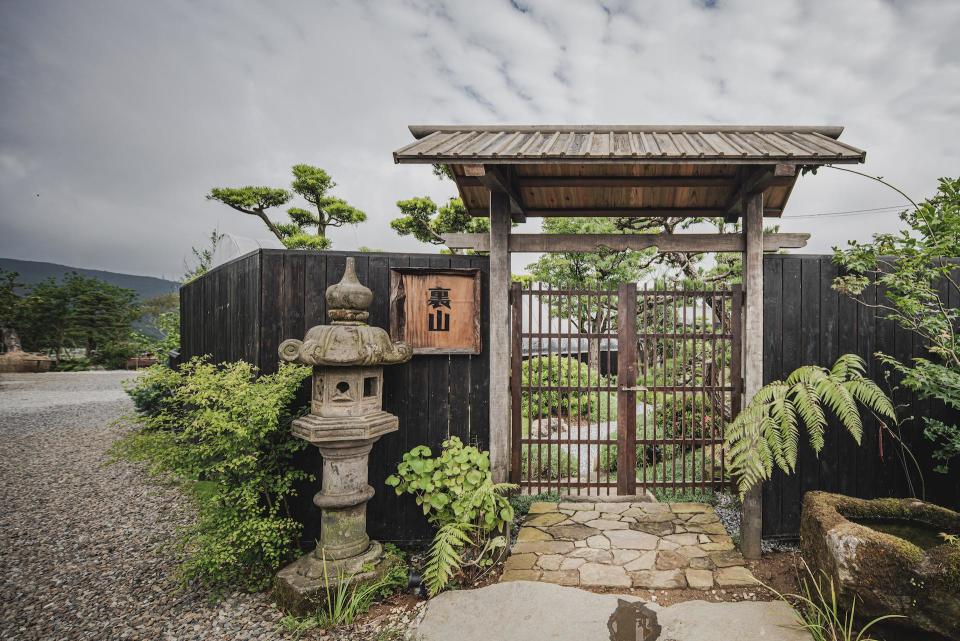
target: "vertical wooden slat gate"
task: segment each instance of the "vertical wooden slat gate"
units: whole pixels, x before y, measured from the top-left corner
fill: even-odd
[[[630,495],[651,489],[664,492],[709,491],[726,485],[722,449],[724,425],[740,410],[741,382],[741,288],[691,290],[638,287],[634,284],[621,285],[617,290],[564,290],[541,286],[525,289],[515,282],[511,291],[512,333],[511,385],[513,437],[511,479],[527,494],[554,492],[570,495]]]

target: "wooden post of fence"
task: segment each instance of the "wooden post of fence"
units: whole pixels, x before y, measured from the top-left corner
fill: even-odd
[[[748,195],[744,220],[745,248],[744,257],[745,312],[744,333],[744,406],[762,386],[763,366],[763,197],[762,192]],[[744,496],[742,508],[740,549],[747,559],[758,559],[761,554],[762,519],[761,485],[757,484]]]
[[[631,495],[636,493],[636,413],[637,357],[636,315],[637,295],[636,283],[620,284],[618,291],[617,337],[618,343],[617,375],[618,395],[617,415],[618,451],[617,492],[621,495]]]
[[[510,376],[510,311],[509,292],[511,276],[511,267],[508,243],[511,225],[509,196],[498,190],[490,190],[489,195],[490,237],[489,336],[486,347],[489,351],[490,382],[489,389],[489,413],[491,470],[494,482],[506,482],[509,476],[511,440]]]

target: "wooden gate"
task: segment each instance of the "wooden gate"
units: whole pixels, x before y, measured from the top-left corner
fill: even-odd
[[[524,289],[516,282],[511,289],[512,327],[512,481],[528,494],[551,492],[573,495],[630,495],[647,490],[667,494],[695,490],[709,491],[727,484],[722,455],[723,427],[739,410],[741,391],[741,288],[690,290],[621,286],[616,290],[566,290],[540,287]]]

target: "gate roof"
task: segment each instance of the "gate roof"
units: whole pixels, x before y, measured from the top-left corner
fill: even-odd
[[[532,216],[739,216],[745,196],[761,191],[764,195],[764,216],[780,216],[798,176],[805,170],[827,164],[864,162],[866,152],[838,141],[843,127],[771,126],[626,125],[434,126],[410,126],[416,141],[394,152],[396,163],[437,163],[450,165],[461,196],[471,216],[488,215],[488,189],[497,188],[509,193],[514,214]]]

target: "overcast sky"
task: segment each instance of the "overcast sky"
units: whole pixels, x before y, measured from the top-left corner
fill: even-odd
[[[369,213],[365,224],[332,232],[335,249],[437,250],[397,236],[388,227],[397,199],[426,194],[439,201],[455,194],[452,184],[438,181],[427,166],[395,166],[390,152],[412,140],[405,126],[412,123],[625,123],[843,124],[843,140],[868,151],[865,170],[896,183],[917,199],[932,194],[937,176],[960,174],[960,3],[954,0],[848,1],[665,0],[660,2],[505,0],[286,2],[0,0],[0,256],[178,278],[191,245],[201,245],[212,227],[246,237],[264,237],[259,221],[203,199],[210,187],[255,184],[289,186],[289,166],[302,161],[326,168],[339,184],[334,192]],[[826,170],[800,178],[786,212],[787,216],[899,205],[897,194],[857,176]],[[811,252],[897,226],[894,213],[785,220],[782,230],[812,232]]]

